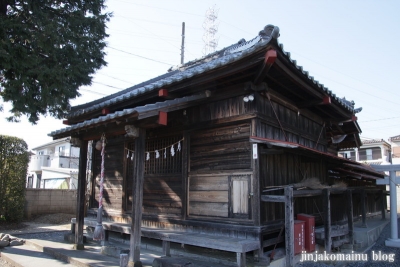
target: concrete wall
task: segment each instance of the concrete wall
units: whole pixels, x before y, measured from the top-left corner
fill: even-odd
[[[64,213],[75,214],[76,212],[77,190],[57,189],[43,189],[27,188],[26,193],[25,216],[29,218],[34,215],[47,214],[60,213]]]

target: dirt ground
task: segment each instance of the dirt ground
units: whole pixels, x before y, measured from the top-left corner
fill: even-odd
[[[35,216],[28,220],[24,219],[23,221],[17,223],[1,222],[0,223],[0,232],[10,230],[20,230],[25,228],[28,227],[28,223],[49,224],[55,224],[53,225],[62,224],[66,224],[70,223],[71,219],[75,217],[75,214],[57,213],[53,214],[49,214],[39,215]]]

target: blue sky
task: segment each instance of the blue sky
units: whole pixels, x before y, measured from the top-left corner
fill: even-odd
[[[355,108],[362,107],[362,112],[357,114],[363,137],[387,140],[391,136],[400,135],[400,71],[399,67],[400,57],[398,50],[400,46],[400,1],[390,0],[315,1],[223,0],[210,1],[156,0],[113,0],[107,2],[108,10],[115,14],[108,25],[109,36],[106,60],[109,64],[95,74],[92,86],[81,88],[81,97],[72,101],[72,105],[82,104],[126,88],[164,73],[171,67],[180,63],[181,32],[182,22],[186,24],[185,47],[185,62],[202,57],[205,12],[213,6],[218,12],[218,31],[216,35],[218,39],[218,49],[231,45],[243,38],[247,40],[253,39],[266,24],[273,24],[280,28],[279,42],[283,44],[284,50],[290,52],[293,59],[320,82],[338,96],[355,101]],[[50,141],[49,132],[64,128],[63,122],[47,117],[42,117],[37,125],[30,125],[25,118],[20,124],[6,122],[4,118],[7,114],[4,112],[0,114],[0,133],[20,137],[27,141],[30,149]]]

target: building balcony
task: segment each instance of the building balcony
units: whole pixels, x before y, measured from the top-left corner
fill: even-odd
[[[50,157],[50,155],[32,155],[30,159],[30,171],[39,171],[43,168],[41,167],[50,167],[51,162]]]

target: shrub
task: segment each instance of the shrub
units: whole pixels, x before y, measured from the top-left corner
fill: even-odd
[[[6,221],[13,222],[22,220],[24,212],[25,194],[25,186],[29,160],[29,155],[26,142],[19,138],[10,136],[0,135],[0,218]]]

